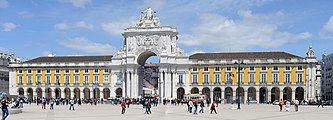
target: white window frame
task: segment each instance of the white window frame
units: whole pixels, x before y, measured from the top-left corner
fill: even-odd
[[[220,67],[215,67],[215,72],[219,72],[220,71]]]
[[[226,81],[227,83],[232,82],[232,73],[231,72],[227,72],[226,75]]]
[[[33,76],[29,75],[27,77],[27,82],[28,84],[32,84],[32,77]]]
[[[70,83],[70,77],[71,76],[67,75],[65,77],[65,83],[68,84]]]
[[[197,74],[193,74],[192,77],[193,80],[192,83],[198,83],[198,75]]]
[[[104,75],[104,83],[109,83],[109,75]]]
[[[183,74],[179,74],[178,77],[178,83],[183,83]]]
[[[278,83],[279,81],[279,74],[277,73],[273,73],[273,81],[272,79],[273,83]]]
[[[208,83],[209,75],[208,74],[204,74],[204,81],[203,79],[204,83]]]
[[[254,73],[250,73],[249,76],[249,82],[251,83],[255,83],[255,74]]]
[[[285,83],[290,83],[291,82],[290,79],[290,73],[286,73],[285,76]]]
[[[262,73],[261,76],[261,83],[267,83],[267,74],[266,73]]]
[[[220,74],[218,73],[214,75],[215,77],[215,83],[220,83]]]
[[[78,84],[79,82],[79,75],[75,75],[74,78],[74,84]]]
[[[99,78],[98,80],[99,76],[97,75],[95,75],[94,78],[94,84],[99,84]]]
[[[297,81],[298,83],[302,83],[303,81],[303,74],[302,73],[298,73],[297,76]]]

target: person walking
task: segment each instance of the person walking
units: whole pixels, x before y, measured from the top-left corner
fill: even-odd
[[[213,102],[210,109],[211,109],[211,113],[210,111],[211,115],[214,110],[215,114],[217,114],[216,110],[215,103]]]
[[[194,103],[194,113],[192,114],[197,115],[198,103],[197,99]]]
[[[189,103],[189,113],[192,113],[193,104],[192,100],[189,100],[188,105]]]
[[[321,106],[323,109],[323,102],[321,98],[318,102],[318,108]]]
[[[124,101],[122,101],[121,106],[122,109],[121,114],[124,114],[125,112],[126,106]]]
[[[46,100],[43,96],[42,101],[42,109],[46,109]]]
[[[204,104],[206,104],[202,101],[201,103],[200,101],[200,106],[201,108],[199,112],[200,113],[204,113],[204,106],[205,108]]]
[[[298,108],[299,102],[296,98],[296,100],[294,100],[294,104],[295,112],[298,112]]]
[[[289,112],[290,110],[291,104],[287,99],[286,103],[286,107],[285,105],[286,108],[286,111]]]
[[[52,97],[50,100],[50,110],[53,110],[54,104],[54,99]]]
[[[146,110],[145,114],[151,114],[151,104],[149,100],[146,105]]]
[[[72,99],[69,101],[70,105],[69,110],[71,110],[75,111],[74,106],[74,102],[75,104],[74,99]]]
[[[280,100],[279,103],[280,113],[282,110],[282,108],[284,104],[284,102],[281,98]]]
[[[8,105],[9,103],[7,99],[5,98],[7,97],[3,97],[1,101],[2,116],[2,120],[5,120],[8,116],[9,115],[8,110]]]

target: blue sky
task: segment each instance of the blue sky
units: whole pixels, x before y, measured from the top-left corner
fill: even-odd
[[[0,0],[0,52],[10,53],[14,52],[17,56],[29,59],[54,53],[56,56],[79,55],[112,55],[122,47],[123,41],[121,34],[124,28],[134,26],[140,16],[140,12],[145,10],[149,6],[156,11],[161,20],[161,25],[176,27],[179,33],[178,46],[184,50],[188,55],[198,52],[228,52],[251,51],[283,51],[304,57],[310,43],[312,43],[317,59],[321,59],[321,55],[332,53],[333,33],[333,1],[329,0],[320,0],[316,1],[310,0],[172,0],[70,0]]]

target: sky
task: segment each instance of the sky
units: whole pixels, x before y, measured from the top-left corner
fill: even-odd
[[[311,44],[318,60],[322,58],[322,54],[329,54],[333,52],[332,48],[333,42],[333,0],[286,0],[0,0],[0,52],[9,53],[14,53],[18,56],[26,59],[30,59],[51,54],[58,56],[79,55],[113,55],[123,47],[123,40],[122,33],[125,28],[135,25],[140,16],[140,13],[148,7],[152,8],[160,18],[161,26],[171,26],[176,27],[179,34],[179,38],[177,42],[177,46],[182,49],[189,55],[200,52],[259,52],[282,51],[303,57]]]

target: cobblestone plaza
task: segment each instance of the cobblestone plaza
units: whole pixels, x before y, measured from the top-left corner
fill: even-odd
[[[224,104],[220,105],[217,109],[218,114],[209,114],[209,108],[205,106],[205,113],[199,113],[197,116],[187,112],[187,108],[186,105],[181,105],[177,106],[171,105],[161,105],[152,108],[152,114],[148,115],[143,113],[145,112],[142,106],[133,105],[126,109],[125,115],[120,114],[121,110],[119,106],[107,104],[94,106],[83,104],[85,105],[79,106],[75,105],[75,111],[69,111],[68,106],[58,105],[60,106],[55,106],[54,110],[42,110],[41,106],[37,106],[34,104],[29,105],[24,105],[23,113],[19,114],[10,115],[8,120],[87,120],[91,119],[100,120],[108,120],[112,119],[125,120],[190,120],[210,120],[214,119],[233,120],[300,120],[311,120],[318,119],[323,120],[332,118],[333,106],[324,106],[324,108],[317,108],[317,106],[300,106],[300,111],[295,113],[293,107],[290,112],[279,112],[277,105],[260,104],[242,105],[240,110],[235,109],[237,104]]]

